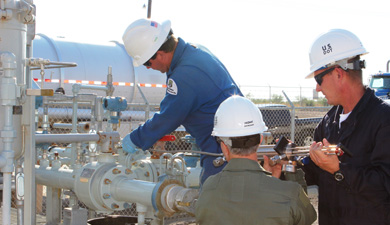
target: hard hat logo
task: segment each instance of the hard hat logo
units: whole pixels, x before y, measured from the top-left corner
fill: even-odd
[[[151,21],[151,26],[157,28],[158,27],[158,23],[154,21]]]
[[[244,127],[247,127],[254,126],[254,124],[253,120],[245,122],[244,123]]]
[[[268,129],[265,125],[260,110],[248,99],[244,97],[238,96],[232,96],[227,99],[221,103],[215,115],[214,120],[214,126],[212,136],[223,137],[240,137],[249,136],[262,133]]]
[[[127,28],[122,37],[125,48],[127,52],[133,59],[133,65],[136,67],[143,65],[146,62],[154,55],[163,44],[170,31],[171,27],[171,23],[169,20],[164,22],[160,24],[157,22],[146,19],[139,19],[130,24]]]
[[[311,47],[309,52],[310,64],[310,71],[306,78],[314,78],[314,72],[320,69],[327,68],[337,64],[344,69],[358,69],[353,64],[348,62],[348,60],[353,58],[368,53],[357,36],[349,31],[341,29],[333,29],[319,36],[313,43]]]
[[[322,46],[323,53],[324,55],[328,53],[331,53],[332,52],[332,48],[330,43],[324,46]]]

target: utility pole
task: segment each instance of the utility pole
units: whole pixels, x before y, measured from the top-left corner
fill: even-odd
[[[148,0],[148,5],[147,14],[147,18],[150,19],[151,18],[151,14],[152,0]]]

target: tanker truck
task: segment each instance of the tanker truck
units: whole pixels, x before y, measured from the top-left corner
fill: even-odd
[[[369,87],[375,90],[376,97],[377,96],[386,99],[390,98],[390,76],[389,67],[390,59],[387,63],[387,70],[384,74],[384,72],[380,72],[376,74],[371,75],[369,85]]]

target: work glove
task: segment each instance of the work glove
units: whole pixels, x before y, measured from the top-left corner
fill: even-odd
[[[136,145],[132,142],[130,136],[130,132],[129,134],[125,136],[122,140],[122,148],[125,152],[129,153],[133,153],[137,151],[136,149]]]

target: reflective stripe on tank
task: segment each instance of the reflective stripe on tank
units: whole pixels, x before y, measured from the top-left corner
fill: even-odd
[[[108,83],[105,81],[94,81],[76,80],[64,80],[64,83],[67,84],[72,84],[76,83],[94,85],[105,85]],[[165,84],[155,84],[139,83],[138,85],[141,87],[150,87],[165,88],[168,86]],[[113,85],[116,86],[134,86],[134,83],[126,82],[113,82]],[[44,82],[51,83],[60,83],[60,80],[58,79],[44,79]],[[34,81],[39,82],[41,82],[41,79],[34,78]]]

